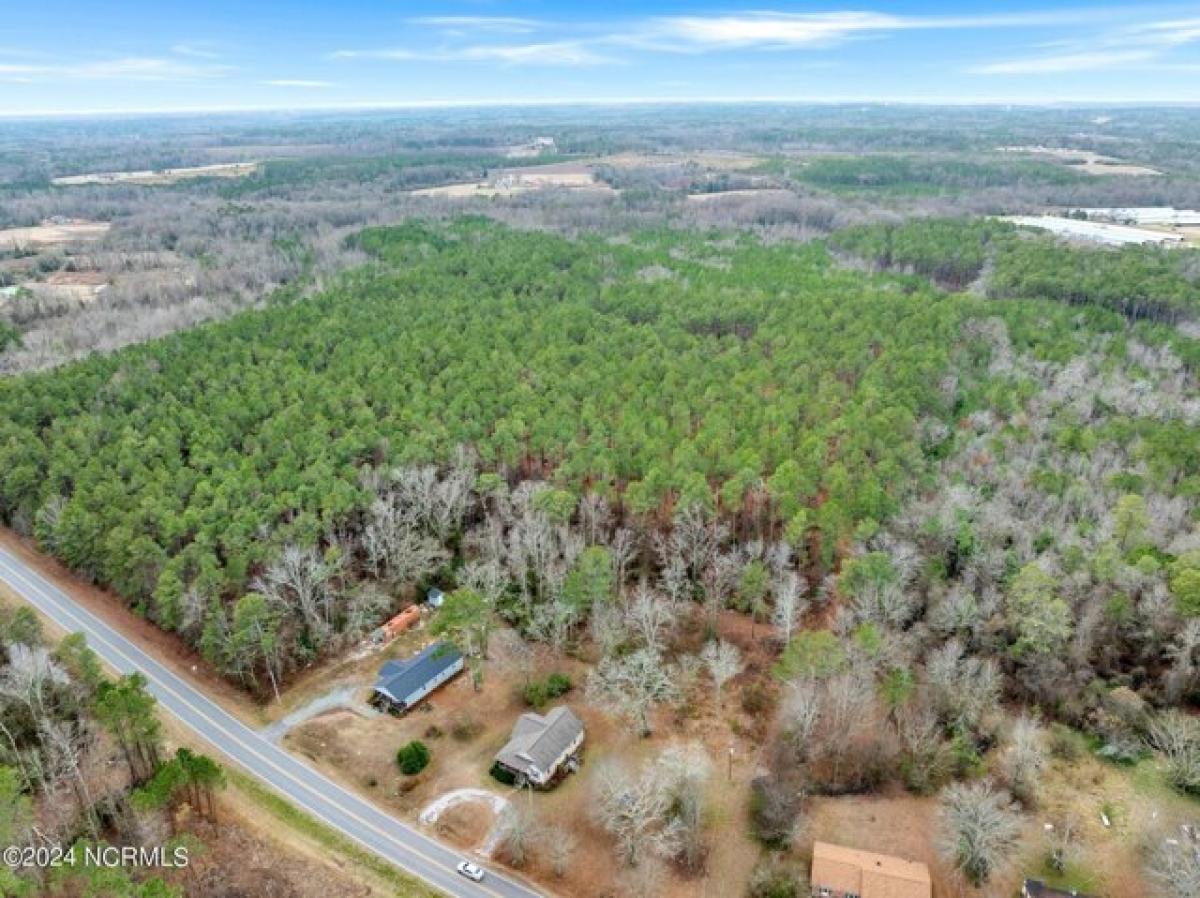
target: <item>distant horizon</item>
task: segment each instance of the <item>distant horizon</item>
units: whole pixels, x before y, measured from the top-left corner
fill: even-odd
[[[170,0],[48,0],[9,9],[0,43],[0,115],[6,118],[135,114],[668,103],[758,102],[947,105],[1190,105],[1200,102],[1200,1],[1101,4],[1093,0],[1009,0],[1001,9],[983,0],[877,0],[861,4],[695,0],[588,0],[563,6],[543,0],[413,0],[402,5],[385,0],[349,0],[336,8],[271,0],[255,4],[214,0],[199,7]]]
[[[1117,108],[1132,109],[1200,109],[1200,100],[1116,100],[1102,101],[1050,100],[1038,101],[937,98],[925,100],[857,98],[808,99],[780,97],[630,98],[598,98],[488,100],[481,99],[347,103],[342,105],[148,108],[56,110],[17,112],[0,110],[0,120],[15,121],[25,119],[51,120],[60,119],[154,117],[178,117],[212,115],[292,114],[307,113],[321,114],[468,109],[567,109],[594,106],[671,106],[686,107],[752,105],[796,107],[878,107],[1014,109],[1080,110]]]

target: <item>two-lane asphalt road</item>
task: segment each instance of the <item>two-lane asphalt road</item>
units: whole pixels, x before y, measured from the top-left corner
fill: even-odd
[[[537,898],[538,893],[514,881],[489,871],[483,883],[475,884],[455,872],[462,855],[378,809],[256,733],[100,619],[75,603],[69,596],[10,553],[0,547],[0,580],[67,631],[84,633],[93,650],[120,673],[142,672],[161,706],[251,774],[269,785],[298,807],[389,862],[413,874],[448,895],[464,898]]]

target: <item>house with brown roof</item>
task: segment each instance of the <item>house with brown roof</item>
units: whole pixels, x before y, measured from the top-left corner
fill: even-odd
[[[811,877],[812,898],[931,898],[932,884],[928,867],[923,863],[818,841],[814,844]]]

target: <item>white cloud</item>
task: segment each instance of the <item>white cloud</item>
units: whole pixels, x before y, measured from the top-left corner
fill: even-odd
[[[336,58],[375,58],[448,62],[492,60],[508,64],[587,65],[614,61],[602,48],[623,47],[648,51],[694,53],[751,48],[812,48],[832,45],[858,36],[902,30],[1013,27],[1076,21],[1082,13],[1039,13],[946,17],[903,16],[871,11],[834,11],[814,13],[790,13],[766,11],[743,14],[645,17],[628,22],[623,29],[594,22],[576,23],[572,26],[524,18],[479,16],[427,16],[408,19],[411,24],[449,29],[445,35],[460,38],[471,32],[525,32],[543,28],[562,30],[575,27],[573,35],[557,40],[522,44],[458,43],[452,41],[439,48],[400,48],[389,50],[343,50],[332,54]]]
[[[457,16],[430,16],[414,17],[407,20],[410,24],[456,30],[469,30],[508,33],[530,33],[542,27],[543,23],[535,19],[498,16],[478,16],[461,15]]]
[[[181,81],[220,77],[234,70],[230,66],[187,63],[168,58],[152,57],[124,57],[91,62],[62,64],[0,64],[0,74],[25,76],[31,80],[117,80],[140,81]]]
[[[1128,36],[1136,42],[1166,46],[1179,46],[1200,40],[1200,18],[1154,22],[1148,23],[1127,29]]]
[[[971,74],[996,75],[1012,75],[1043,74],[1088,71],[1116,68],[1146,62],[1153,59],[1155,54],[1148,50],[1100,51],[1072,53],[1001,61],[975,66],[968,69]]]
[[[651,20],[647,29],[639,36],[651,45],[664,40],[680,42],[677,49],[732,49],[758,45],[773,46],[821,46],[843,40],[855,34],[873,31],[893,30],[901,27],[902,20],[892,15],[864,12],[835,12],[806,14],[762,14],[712,17],[696,16],[663,17]],[[639,35],[634,33],[630,42],[638,43]],[[658,43],[662,49],[671,49],[668,43]]]
[[[191,43],[177,43],[171,47],[171,52],[176,55],[202,59],[217,59],[220,55],[205,42],[193,42]]]
[[[973,74],[994,75],[1016,75],[1092,71],[1129,67],[1165,69],[1179,67],[1166,59],[1172,50],[1200,40],[1200,18],[1138,23],[1106,31],[1087,39],[1060,40],[1047,45],[1063,51],[1043,55],[997,61],[971,67],[967,71]]]
[[[1081,10],[957,16],[908,16],[880,12],[843,10],[807,13],[794,13],[771,11],[711,16],[661,16],[644,20],[626,33],[611,35],[606,41],[650,49],[679,52],[697,52],[755,47],[772,48],[798,48],[830,46],[859,36],[902,31],[993,29],[1092,23],[1108,14]]]
[[[494,61],[509,65],[592,65],[613,62],[611,58],[593,51],[580,41],[552,41],[526,44],[484,44],[423,50],[399,49],[368,51],[339,51],[333,54],[334,58],[369,58],[411,61],[449,62],[454,61]]]
[[[617,62],[616,51],[698,54],[746,50],[801,50],[831,47],[852,40],[909,31],[1056,28],[1069,36],[1030,45],[1031,58],[1003,59],[978,65],[968,71],[988,75],[1080,71],[1158,60],[1156,54],[1200,38],[1200,18],[1146,22],[1139,7],[1110,5],[1084,8],[970,15],[906,15],[866,10],[834,10],[796,13],[769,10],[723,14],[646,16],[617,21],[552,22],[528,18],[474,15],[421,16],[408,19],[410,24],[443,29],[444,44],[377,50],[343,50],[333,54],[334,59],[366,58],[435,62],[494,62],[507,65],[578,66]],[[484,32],[521,32],[541,29],[554,32],[555,39],[522,43],[489,43]],[[1074,36],[1083,27],[1100,35],[1083,42]]]
[[[331,88],[336,86],[334,82],[319,80],[297,79],[269,79],[261,82],[263,85],[292,88],[319,89]]]
[[[65,67],[62,71],[75,74],[79,77],[139,80],[188,80],[218,77],[232,71],[230,66],[186,63],[166,58],[142,57],[125,57],[116,59]]]

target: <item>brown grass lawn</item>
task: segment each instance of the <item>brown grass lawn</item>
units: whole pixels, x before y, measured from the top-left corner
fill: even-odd
[[[732,612],[721,619],[721,635],[744,646],[749,670],[729,687],[719,709],[703,679],[681,712],[663,711],[656,716],[654,736],[640,740],[624,720],[609,716],[585,701],[583,687],[590,664],[580,659],[544,656],[535,661],[535,676],[543,677],[554,671],[568,674],[577,686],[565,699],[587,725],[583,769],[548,793],[517,794],[488,776],[493,757],[506,740],[517,717],[528,709],[519,695],[524,677],[511,651],[516,635],[503,631],[494,635],[482,690],[476,693],[468,675],[460,676],[430,697],[431,710],[416,710],[404,717],[364,718],[346,710],[326,714],[293,730],[283,741],[287,747],[411,821],[426,804],[448,791],[465,787],[483,787],[531,804],[550,833],[570,832],[578,847],[567,876],[557,879],[545,857],[535,856],[521,872],[560,894],[590,898],[624,893],[628,886],[611,853],[611,840],[590,818],[591,778],[601,758],[620,758],[636,764],[675,742],[699,742],[713,759],[710,802],[711,851],[706,874],[691,878],[669,871],[662,894],[672,896],[740,894],[760,851],[745,831],[747,789],[758,768],[757,754],[763,742],[762,714],[753,718],[741,709],[738,684],[766,677],[766,648],[758,646],[766,630],[760,625],[752,641],[749,622]],[[411,655],[430,639],[423,631],[412,631],[383,652],[361,662],[338,669],[332,677],[305,679],[284,697],[283,708],[293,708],[336,685],[353,679],[367,692],[375,672],[386,657]],[[493,815],[475,804],[450,811],[435,827],[465,850],[482,842]],[[399,746],[412,739],[424,740],[434,755],[429,767],[415,778],[401,775],[393,759]],[[680,637],[683,648],[703,638],[702,628],[694,625]],[[464,739],[454,737],[455,726],[466,721],[478,728],[478,734]],[[733,745],[732,779],[727,755]]]

